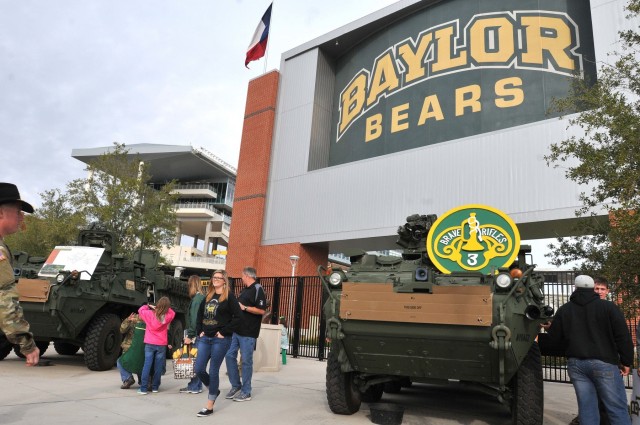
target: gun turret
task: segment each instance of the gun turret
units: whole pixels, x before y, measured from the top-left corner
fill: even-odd
[[[410,253],[426,252],[426,241],[428,233],[431,227],[437,219],[437,215],[433,214],[426,215],[414,214],[406,218],[407,223],[397,229],[398,237],[396,243]]]

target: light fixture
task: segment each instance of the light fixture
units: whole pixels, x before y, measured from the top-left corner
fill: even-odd
[[[289,257],[292,268],[291,276],[294,277],[295,275],[296,266],[300,258],[300,257],[296,255],[292,255]]]

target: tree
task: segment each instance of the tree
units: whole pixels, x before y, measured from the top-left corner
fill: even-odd
[[[68,184],[68,195],[72,204],[82,211],[88,223],[95,222],[116,233],[118,243],[118,252],[129,255],[142,246],[146,248],[157,249],[164,245],[169,246],[173,243],[177,221],[174,208],[178,196],[172,193],[175,187],[175,182],[168,182],[158,187],[154,187],[149,183],[151,178],[148,166],[137,157],[129,155],[125,145],[116,143],[112,150],[98,157],[88,165],[89,178],[77,179]]]
[[[57,245],[69,245],[75,243],[79,230],[94,222],[115,233],[118,244],[117,252],[131,256],[134,250],[141,247],[153,249],[172,245],[177,222],[174,209],[177,196],[172,193],[176,183],[170,182],[155,188],[151,185],[148,167],[135,156],[129,156],[125,145],[116,143],[111,151],[98,157],[88,165],[89,177],[85,179],[77,179],[67,184],[66,194],[57,189],[49,190],[41,194],[43,200],[42,207],[38,208],[32,216],[26,217],[26,229],[8,238],[8,242],[14,251],[24,251],[36,256],[45,256]]]
[[[7,237],[7,241],[14,251],[24,251],[33,256],[47,256],[55,245],[68,245],[73,244],[77,236],[78,231],[85,223],[84,215],[71,204],[68,198],[58,189],[52,189],[40,194],[42,199],[42,206],[36,209],[33,215],[25,217],[26,228],[22,231]]]
[[[576,165],[571,165],[567,168],[566,177],[578,183],[589,185],[591,191],[580,194],[582,206],[575,214],[583,219],[576,231],[583,236],[558,239],[558,245],[549,245],[553,251],[550,257],[555,265],[561,265],[571,261],[583,261],[579,269],[584,272],[603,275],[634,299],[640,297],[640,287],[637,283],[637,274],[640,269],[640,213],[640,178],[640,65],[639,60],[640,34],[634,30],[619,32],[621,50],[612,54],[615,63],[600,65],[597,82],[586,81],[578,77],[574,78],[569,95],[565,99],[554,100],[554,108],[564,114],[576,111],[583,111],[569,118],[569,126],[579,126],[584,133],[551,145],[551,153],[545,157],[548,163],[557,167],[568,160],[576,160]],[[640,0],[630,0],[627,5],[628,19],[637,19],[640,15]],[[608,214],[608,220],[597,220],[598,209],[604,209]]]

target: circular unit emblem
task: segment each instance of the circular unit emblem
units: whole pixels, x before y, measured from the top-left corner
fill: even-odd
[[[484,274],[490,273],[492,269],[508,266],[516,259],[520,246],[520,236],[516,225],[506,214],[492,207],[476,204],[469,204],[452,209],[439,218],[432,226],[427,238],[427,250],[431,260],[442,273],[449,273],[459,271],[478,271]]]

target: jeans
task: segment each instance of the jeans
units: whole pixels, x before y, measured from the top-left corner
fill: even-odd
[[[600,416],[598,408],[598,399],[600,399],[605,407],[612,424],[621,425],[630,425],[631,421],[627,408],[627,397],[622,376],[618,366],[595,359],[588,359],[568,358],[568,372],[574,387],[578,403],[580,425],[600,425]]]
[[[208,400],[215,401],[218,395],[219,383],[219,373],[220,367],[231,343],[231,337],[220,338],[216,337],[210,337],[202,336],[197,342],[198,351],[195,364],[195,371],[197,376],[208,388]],[[206,366],[209,361],[209,371],[207,374]]]
[[[120,373],[123,384],[128,378],[133,377],[133,374],[124,368],[121,363],[120,358],[118,358],[116,365]],[[141,375],[137,373],[138,383],[141,383]]]
[[[118,358],[116,365],[119,371],[121,376],[121,380],[123,383],[127,380],[132,377],[132,373],[128,371],[123,367],[121,363],[120,358]]]
[[[161,382],[161,376],[166,365],[166,345],[161,345],[145,344],[145,359],[142,374],[142,381],[140,384],[140,390],[149,390],[149,376],[153,365],[152,390],[158,390]]]
[[[189,382],[187,385],[187,389],[190,391],[201,391],[202,387],[202,382],[198,375],[196,374]]]
[[[253,368],[253,354],[256,344],[256,338],[241,336],[235,333],[232,337],[231,345],[225,357],[227,370],[229,378],[232,388],[241,388],[241,393],[250,395],[252,390],[251,383]],[[242,384],[240,381],[240,374],[238,369],[237,360],[238,351],[240,351],[242,368]]]

